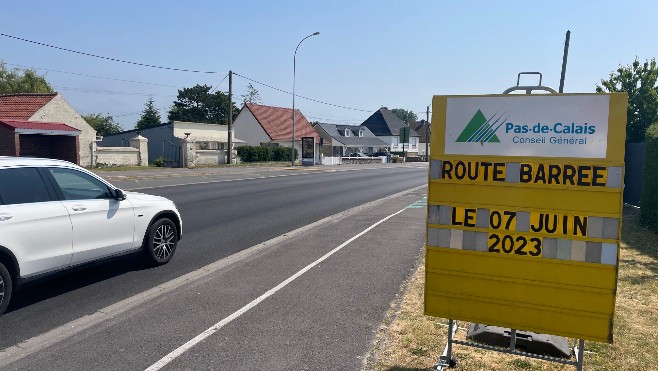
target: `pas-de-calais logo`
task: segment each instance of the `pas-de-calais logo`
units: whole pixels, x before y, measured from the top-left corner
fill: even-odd
[[[504,113],[500,114],[498,112],[494,115],[487,119],[479,108],[478,110],[456,140],[456,142],[479,142],[482,146],[484,142],[493,143],[501,143],[498,137],[495,133],[505,122],[510,116],[509,114],[505,119],[502,119]]]

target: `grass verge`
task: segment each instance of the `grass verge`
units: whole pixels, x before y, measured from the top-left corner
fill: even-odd
[[[618,370],[622,371],[655,370],[658,359],[658,236],[637,224],[637,214],[626,208],[623,222],[621,254],[614,328],[614,344],[585,342],[584,369],[589,370]],[[385,332],[381,332],[375,343],[378,348],[371,352],[378,356],[364,368],[379,371],[432,371],[447,341],[447,320],[423,315],[424,265],[423,260],[409,282],[396,316]],[[568,366],[456,345],[453,349],[453,356],[459,362],[455,370],[574,370],[574,366]],[[464,339],[468,324],[460,322],[460,329],[457,333],[457,339]]]

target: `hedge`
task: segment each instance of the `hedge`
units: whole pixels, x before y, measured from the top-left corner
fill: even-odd
[[[645,135],[646,149],[645,165],[643,175],[643,184],[641,202],[640,223],[658,234],[658,122],[651,125],[647,130]]]
[[[286,147],[271,147],[249,146],[241,146],[237,148],[237,153],[242,162],[259,162],[282,161],[291,161],[291,149]],[[295,161],[298,157],[297,149],[295,150]]]

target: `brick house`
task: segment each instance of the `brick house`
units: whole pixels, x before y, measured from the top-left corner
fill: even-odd
[[[75,163],[79,163],[79,143],[78,138],[80,131],[67,125],[62,123],[40,122],[33,122],[22,120],[14,120],[0,119],[0,155],[13,156],[54,158],[64,160]]]
[[[92,166],[92,143],[96,138],[96,132],[66,100],[58,92],[48,94],[24,94],[0,95],[0,151],[0,155],[46,157],[64,159],[78,164],[82,166]],[[75,158],[71,153],[75,152]]]

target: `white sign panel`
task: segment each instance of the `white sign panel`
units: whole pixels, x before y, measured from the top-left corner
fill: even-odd
[[[545,95],[522,95],[479,97],[455,97],[447,99],[445,148],[445,154],[485,155],[543,157],[600,158],[606,158],[608,129],[609,95],[593,95],[563,95],[559,96]]]

